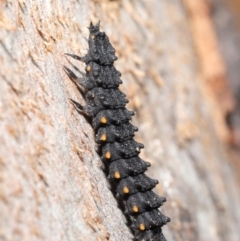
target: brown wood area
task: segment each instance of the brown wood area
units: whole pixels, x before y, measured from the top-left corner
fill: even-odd
[[[240,241],[240,153],[239,149],[240,103],[239,75],[240,61],[234,60],[240,41],[233,33],[240,34],[239,21],[236,12],[240,12],[240,6],[231,1],[219,0],[173,0],[169,1],[149,0],[93,1],[81,0],[63,1],[59,0],[51,1],[1,0],[0,11],[0,241],[43,241],[93,241],[97,240],[128,241],[133,239],[133,235],[126,224],[126,220],[112,193],[107,179],[103,171],[103,165],[96,151],[93,129],[84,116],[79,115],[69,102],[69,97],[83,104],[84,99],[62,69],[62,64],[84,70],[84,64],[64,57],[64,53],[86,54],[88,46],[87,42],[89,22],[101,20],[101,29],[107,33],[116,51],[118,58],[114,65],[122,74],[121,90],[126,93],[129,100],[128,108],[137,112],[132,122],[140,128],[135,139],[145,145],[140,157],[152,164],[147,173],[151,177],[160,181],[155,190],[158,194],[167,197],[167,201],[160,210],[173,221],[162,229],[168,241]],[[221,23],[228,16],[229,22]]]

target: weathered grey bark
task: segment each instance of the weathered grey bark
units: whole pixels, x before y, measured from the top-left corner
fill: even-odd
[[[78,115],[67,99],[72,98],[84,104],[83,98],[62,70],[61,64],[69,65],[72,63],[83,70],[84,64],[65,59],[63,52],[86,54],[88,44],[84,38],[88,36],[88,27],[90,19],[96,21],[100,18],[102,28],[109,36],[117,52],[119,59],[116,63],[117,69],[121,71],[123,82],[122,89],[130,99],[129,109],[138,111],[133,123],[140,128],[137,139],[146,145],[141,157],[153,164],[147,173],[161,182],[156,189],[157,194],[168,197],[168,201],[161,209],[164,214],[171,217],[172,222],[164,228],[164,233],[168,240],[199,240],[203,241],[224,240],[238,241],[240,225],[240,199],[239,186],[226,149],[216,133],[214,116],[205,97],[201,94],[202,83],[185,6],[181,0],[163,1],[156,0],[148,1],[141,0],[129,1],[24,1],[2,2],[0,26],[0,77],[0,176],[1,180],[0,193],[0,240],[46,240],[51,241],[74,240],[132,240],[132,235],[125,223],[126,221],[111,192],[102,168],[101,160],[95,150],[94,134],[92,128],[83,116]]]

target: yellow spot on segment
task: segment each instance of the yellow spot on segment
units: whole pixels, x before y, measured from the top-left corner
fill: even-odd
[[[142,231],[146,230],[145,229],[145,225],[141,223],[139,226],[139,229]]]
[[[87,71],[89,72],[91,70],[91,66],[88,65],[86,68]]]
[[[119,172],[115,172],[114,175],[115,180],[116,179],[119,179],[121,177]]]
[[[100,138],[101,141],[106,141],[107,137],[106,134],[102,134]]]
[[[129,188],[128,187],[124,187],[123,190],[123,191],[125,194],[129,193]]]
[[[91,38],[92,40],[95,39],[95,35],[92,35]]]
[[[105,157],[108,159],[112,158],[111,157],[111,153],[108,151],[107,153],[106,151]]]
[[[137,206],[135,204],[132,209],[133,211],[137,213],[139,210]]]
[[[107,122],[107,121],[106,117],[102,117],[101,119],[101,123],[106,124]]]

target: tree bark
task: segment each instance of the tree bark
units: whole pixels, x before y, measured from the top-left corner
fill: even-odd
[[[198,52],[199,37],[188,0],[161,1],[157,0],[111,1],[29,1],[20,0],[2,2],[0,17],[0,131],[0,239],[5,241],[16,240],[32,241],[37,240],[59,241],[66,240],[98,240],[123,241],[132,240],[133,236],[126,224],[126,220],[113,195],[103,170],[103,165],[96,151],[93,129],[84,116],[79,115],[69,102],[69,97],[83,104],[84,99],[62,69],[62,64],[78,68],[84,72],[84,64],[64,58],[63,53],[86,54],[89,22],[101,20],[101,30],[106,32],[115,48],[119,59],[114,64],[122,74],[123,84],[120,89],[126,93],[129,100],[128,108],[137,111],[132,123],[140,128],[136,139],[146,146],[140,157],[153,164],[148,171],[148,176],[160,180],[155,192],[169,199],[161,209],[164,214],[172,218],[172,222],[162,229],[167,240],[238,241],[240,226],[240,195],[237,175],[239,171],[238,159],[231,157],[225,136],[230,132],[225,121],[226,113],[233,110],[234,102],[231,91],[227,86],[227,77],[223,74],[226,107],[218,109],[218,92],[206,91],[206,75],[202,64],[208,58],[208,52]],[[209,31],[214,41],[218,41],[213,24]],[[217,56],[221,57],[219,48],[215,48]],[[219,63],[225,68],[225,63],[221,59]]]

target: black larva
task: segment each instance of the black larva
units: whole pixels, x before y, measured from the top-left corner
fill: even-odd
[[[99,23],[95,26],[91,23],[89,29],[90,33],[88,41],[89,45],[89,50],[87,56],[81,57],[70,54],[65,54],[86,63],[86,76],[80,78],[75,75],[71,70],[64,66],[64,70],[77,86],[85,92],[86,105],[84,106],[72,100],[73,104],[78,111],[92,118],[92,125],[96,134],[96,141],[100,146],[101,157],[107,168],[109,177],[113,182],[116,189],[116,197],[124,204],[125,208],[124,213],[128,215],[132,222],[131,227],[135,234],[135,240],[148,241],[164,241],[166,240],[162,233],[161,227],[171,220],[162,214],[158,209],[166,200],[164,197],[160,197],[151,191],[159,181],[150,178],[144,174],[150,164],[139,158],[140,149],[144,147],[141,143],[137,143],[133,138],[137,128],[130,124],[131,117],[135,114],[124,107],[128,101],[125,95],[117,88],[122,82],[120,78],[121,74],[116,70],[113,64],[116,59],[115,51],[105,33],[99,31]]]

